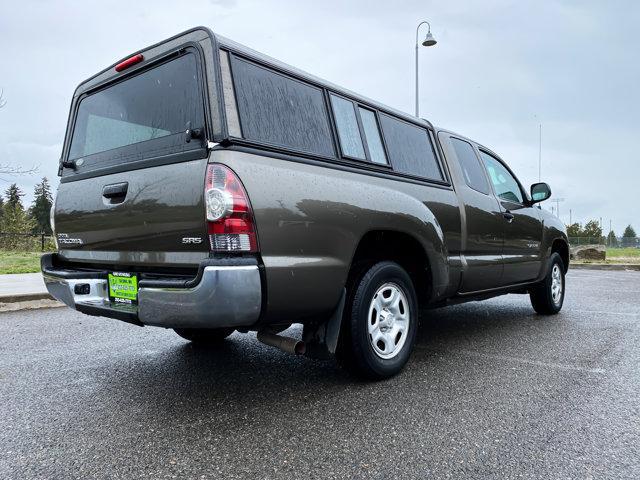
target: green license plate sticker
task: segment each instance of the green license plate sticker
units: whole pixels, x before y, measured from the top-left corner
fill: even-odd
[[[135,274],[115,272],[108,274],[109,290],[109,296],[117,302],[124,303],[135,303],[137,300],[137,292],[138,288],[137,281],[137,277]]]

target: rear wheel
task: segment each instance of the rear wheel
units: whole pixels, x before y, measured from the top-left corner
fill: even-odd
[[[206,345],[220,343],[226,338],[234,332],[233,328],[203,329],[187,328],[177,328],[173,330],[181,337],[192,342],[192,343],[200,345]]]
[[[416,293],[411,279],[405,270],[394,262],[384,261],[363,270],[351,285],[343,323],[343,328],[338,352],[340,361],[347,369],[360,376],[370,379],[381,379],[390,377],[400,372],[408,360],[415,342],[418,319]]]
[[[561,309],[563,304],[565,291],[565,274],[564,265],[562,259],[558,253],[553,253],[550,258],[550,268],[548,273],[542,283],[530,291],[530,295],[531,303],[534,309],[538,314],[547,315],[557,314]]]

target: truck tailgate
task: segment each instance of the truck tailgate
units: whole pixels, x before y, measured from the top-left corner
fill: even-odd
[[[55,227],[60,250],[66,258],[99,263],[130,264],[148,262],[157,263],[192,264],[207,256],[208,249],[203,198],[203,188],[207,159],[158,166],[63,183],[59,187],[55,209]],[[111,187],[121,188],[126,185],[125,196],[105,197]]]

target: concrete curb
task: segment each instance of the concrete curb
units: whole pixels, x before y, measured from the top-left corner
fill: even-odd
[[[640,264],[612,264],[580,263],[576,263],[570,262],[569,266],[569,270],[574,269],[589,269],[596,270],[619,271],[640,271]]]
[[[30,301],[45,300],[55,300],[49,293],[34,293],[32,294],[18,294],[14,295],[0,296],[0,303],[13,303]]]

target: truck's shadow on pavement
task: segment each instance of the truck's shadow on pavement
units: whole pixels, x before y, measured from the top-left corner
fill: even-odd
[[[528,303],[508,305],[486,304],[480,303],[429,311],[424,315],[412,359],[402,374],[385,382],[364,383],[339,368],[335,361],[319,361],[290,355],[259,343],[253,334],[235,334],[218,346],[210,348],[198,347],[180,340],[159,348],[139,361],[133,369],[112,371],[108,383],[132,390],[129,394],[140,399],[150,407],[176,409],[176,404],[194,415],[194,410],[224,407],[228,412],[240,407],[256,412],[296,405],[301,401],[323,404],[338,393],[361,391],[384,391],[391,386],[404,383],[413,376],[432,378],[440,373],[434,363],[436,357],[455,356],[458,350],[479,349],[518,337],[525,339],[531,328],[540,328],[540,317],[536,317]],[[299,335],[300,331],[294,327],[289,333]]]
[[[427,348],[441,346],[453,348],[462,341],[474,341],[508,335],[522,329],[524,325],[534,324],[540,321],[540,317],[535,314],[527,299],[522,296],[523,302],[509,305],[483,302],[478,302],[425,311],[421,312],[421,324],[418,332],[417,345]]]

